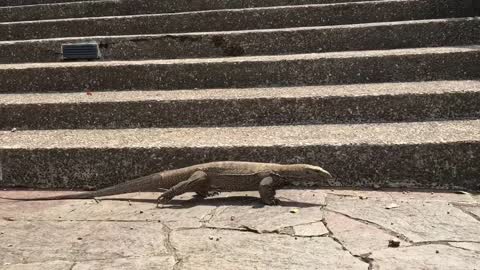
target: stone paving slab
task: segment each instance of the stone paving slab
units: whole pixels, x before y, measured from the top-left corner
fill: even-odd
[[[208,222],[209,226],[225,228],[246,229],[256,231],[260,233],[269,232],[284,232],[299,235],[303,235],[312,233],[317,234],[323,230],[323,225],[315,229],[309,226],[305,226],[323,220],[323,213],[324,199],[323,194],[318,194],[314,197],[312,192],[290,193],[280,191],[276,193],[280,199],[285,198],[289,198],[282,204],[286,207],[266,206],[258,208],[253,208],[249,205],[241,205],[234,207],[229,206],[223,207],[219,207],[212,218]],[[257,217],[251,220],[252,215]]]
[[[39,262],[60,260],[69,261],[82,261],[105,260],[129,257],[152,256],[168,255],[164,244],[166,236],[162,233],[163,225],[157,222],[114,222],[100,221],[96,222],[80,221],[8,221],[2,220],[0,224],[2,229],[0,252],[0,264],[38,263]]]
[[[367,254],[375,250],[381,250],[387,248],[390,240],[399,241],[400,243],[400,247],[409,246],[409,243],[400,239],[392,233],[363,222],[332,212],[327,212],[325,215],[325,222],[332,234],[339,241],[353,254],[358,256]]]
[[[396,270],[411,269],[433,269],[438,270],[465,269],[477,269],[480,264],[480,252],[465,250],[444,245],[426,245],[424,246],[418,246],[394,249],[389,249],[375,252],[369,257],[372,258],[373,270],[386,269]]]
[[[428,191],[384,191],[344,190],[280,190],[277,195],[281,201],[279,207],[261,206],[256,192],[233,192],[202,200],[196,199],[187,194],[159,208],[155,208],[156,193],[135,193],[108,197],[98,203],[88,200],[22,202],[0,199],[0,269],[30,269],[177,269],[369,269],[475,269],[480,263],[480,221],[455,206],[469,206],[469,211],[476,212],[480,207],[474,199],[477,194],[435,193]],[[62,194],[67,192],[0,191],[0,197],[20,198]],[[389,240],[399,240],[400,247],[389,246]],[[386,210],[385,206],[393,203],[398,205]]]
[[[78,261],[73,262],[69,261],[52,261],[33,263],[9,264],[1,265],[1,270],[28,270],[37,269],[60,270],[70,269],[71,270],[91,270],[100,269],[104,270],[129,269],[156,270],[168,270],[173,269],[174,263],[173,257],[169,256],[163,256],[157,257],[152,257],[124,258],[104,260]]]
[[[395,235],[404,240],[411,242],[448,241],[480,241],[480,225],[479,221],[467,214],[452,203],[445,200],[429,200],[425,198],[413,199],[406,194],[403,196],[399,195],[396,198],[388,196],[383,197],[370,197],[366,196],[362,199],[358,197],[330,196],[327,197],[327,207],[329,211],[333,211],[339,213],[356,220],[362,221]],[[466,200],[470,199],[468,195],[463,195],[468,197]],[[417,218],[422,215],[422,219]],[[451,224],[455,224],[454,228]]]
[[[353,257],[332,239],[324,237],[314,238],[293,238],[289,236],[270,234],[260,236],[246,232],[200,229],[200,230],[177,231],[172,234],[171,242],[180,251],[176,254],[184,259],[179,264],[179,269],[190,269],[194,270],[203,269],[207,270],[212,269],[306,269],[368,269],[368,264]]]

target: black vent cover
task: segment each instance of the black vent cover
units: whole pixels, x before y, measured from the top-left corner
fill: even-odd
[[[100,53],[98,43],[94,42],[89,42],[87,43],[78,43],[62,44],[62,48],[63,60],[75,60],[96,59],[100,59]]]

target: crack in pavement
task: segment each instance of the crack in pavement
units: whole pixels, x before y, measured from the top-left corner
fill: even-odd
[[[357,198],[359,197],[358,195],[346,194],[336,193],[328,192],[327,191],[326,196],[331,195],[344,198],[347,197],[353,197]]]
[[[175,230],[172,230],[169,226],[164,223],[160,221],[159,221],[162,225],[162,230],[164,234],[165,238],[164,244],[165,248],[169,254],[172,254],[174,259],[175,263],[172,269],[175,270],[180,268],[177,267],[181,267],[181,262],[182,264],[183,258],[182,258],[178,255],[177,250],[174,246],[171,241],[171,233]]]
[[[241,225],[237,228],[233,227],[224,227],[208,226],[208,225],[204,227],[191,227],[189,228],[187,227],[179,229],[175,229],[175,231],[182,230],[208,229],[217,230],[231,231],[246,232],[257,234],[268,234],[287,235],[291,237],[298,238],[298,237],[303,238],[326,237],[328,236],[326,234],[313,236],[306,236],[296,235],[293,233],[288,233],[288,231],[281,231],[284,229],[300,225],[304,225],[303,224],[299,224],[297,225],[284,227],[276,229],[269,231],[261,231],[257,229],[251,227],[247,225]],[[313,222],[305,223],[306,224],[321,222],[321,220]]]
[[[245,224],[240,224],[239,227],[223,227],[213,226],[205,224],[206,225],[199,228],[204,228],[220,230],[240,231],[245,232],[252,232],[256,234],[275,234],[288,235],[294,237],[302,237],[306,238],[317,237],[324,237],[324,235],[307,236],[295,235],[293,229],[294,227],[299,226],[312,224],[322,222],[322,218],[321,220],[318,220],[302,223],[289,226],[282,227],[270,230],[260,230]],[[293,232],[289,233],[288,229],[292,227],[292,231]],[[190,228],[188,229],[192,229],[194,228]]]
[[[134,259],[145,258],[158,257],[162,257],[171,256],[169,255],[162,255],[158,256],[154,255],[156,256],[123,256],[115,258],[99,258],[93,259],[79,260],[75,260],[73,261],[66,258],[61,258],[57,259],[53,258],[49,260],[37,261],[25,261],[21,263],[10,263],[6,265],[18,265],[37,264],[42,264],[56,261],[61,262],[71,262],[72,264],[69,269],[73,269],[73,267],[80,263],[97,262],[107,261],[119,259]]]
[[[367,270],[373,270],[373,263],[374,259],[369,257],[372,254],[369,254],[365,255],[361,255],[360,254],[359,259],[368,264],[368,266]]]
[[[433,241],[425,241],[415,242],[410,246],[418,246],[431,244],[435,244],[452,243],[471,243],[480,244],[480,241],[474,241],[456,240],[435,240]]]
[[[327,230],[328,232],[327,236],[337,243],[341,246],[343,250],[347,251],[351,256],[358,259],[363,262],[369,264],[368,269],[371,269],[372,266],[370,261],[373,260],[367,257],[363,257],[362,255],[357,255],[353,254],[337,237],[336,238],[333,232],[329,227],[325,219],[322,219],[321,221]]]
[[[201,228],[211,229],[218,230],[233,231],[248,232],[252,232],[256,234],[261,234],[263,233],[255,229],[241,224],[239,228],[231,227],[219,227],[207,225]]]
[[[230,207],[228,206],[223,207],[217,206],[215,208],[210,211],[210,212],[206,214],[201,218],[200,218],[199,222],[203,223],[202,224],[202,227],[206,227],[214,217],[215,217],[219,214],[223,212]],[[206,217],[209,216],[208,220],[203,219]],[[218,213],[216,212],[219,211]]]
[[[451,203],[452,206],[458,209],[464,213],[470,216],[475,219],[475,220],[480,222],[480,217],[464,208],[461,206],[467,206],[465,205],[464,205],[456,203]]]
[[[480,244],[480,241],[468,241],[450,240],[437,240],[433,241],[428,241],[416,242],[411,245],[412,246],[407,246],[406,248],[419,246],[436,245],[443,245],[463,250],[469,251],[480,254],[480,251],[468,249],[468,248],[459,247],[451,244],[452,243],[469,243]]]
[[[76,260],[75,262],[72,262],[74,263],[70,266],[69,270],[73,270],[74,268],[77,264]]]
[[[10,222],[106,222],[127,223],[157,223],[162,221],[157,219],[137,220],[122,220],[110,219],[106,220],[100,219],[80,220],[74,219],[68,219],[59,220],[61,219],[56,220],[44,219],[36,220],[38,219],[17,219],[13,220],[7,220]]]
[[[411,244],[415,242],[411,240],[406,236],[402,234],[389,229],[381,225],[371,221],[359,218],[353,217],[347,214],[331,209],[326,208],[323,210],[330,212],[338,214],[356,221],[369,225],[374,226],[374,227],[383,231],[390,235],[402,240]]]

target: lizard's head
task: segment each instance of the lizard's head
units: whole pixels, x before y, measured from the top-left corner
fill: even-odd
[[[331,179],[332,175],[327,171],[320,167],[307,164],[293,164],[289,165],[286,165],[279,170],[278,173],[283,176],[290,178],[293,180],[301,180],[310,181]]]

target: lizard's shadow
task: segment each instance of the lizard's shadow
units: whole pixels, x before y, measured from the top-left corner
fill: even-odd
[[[168,209],[174,209],[191,208],[199,205],[208,206],[252,206],[252,208],[261,208],[265,207],[258,197],[250,196],[232,196],[230,197],[204,198],[198,197],[194,197],[190,199],[185,200],[177,199],[173,199],[166,204],[160,205],[159,204],[159,208]],[[295,207],[299,208],[312,207],[320,207],[325,205],[319,204],[302,202],[294,201],[290,200],[280,197],[278,206],[285,207]],[[157,204],[157,199],[134,199],[112,198],[107,200],[124,201],[147,203]]]

